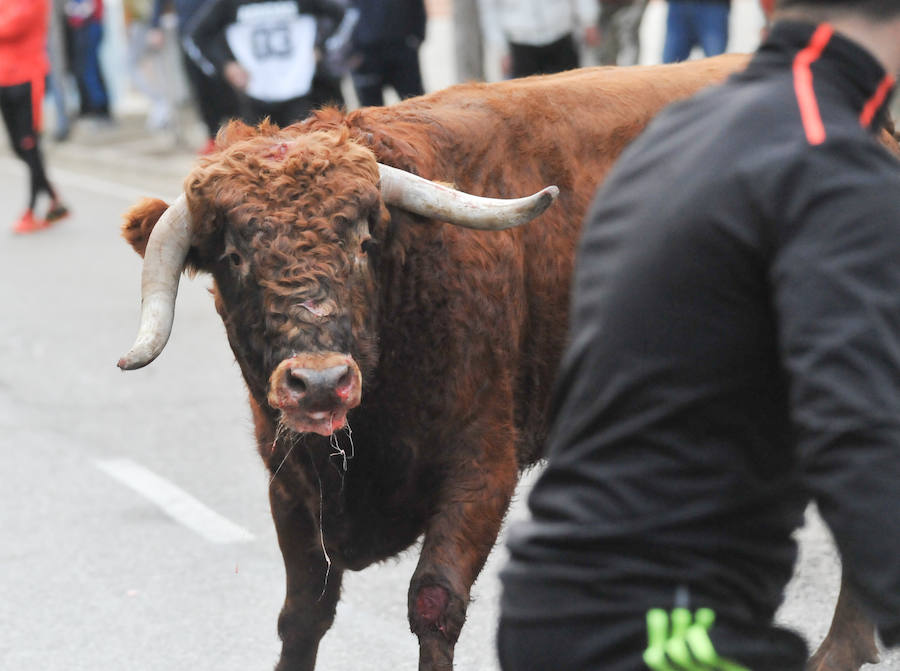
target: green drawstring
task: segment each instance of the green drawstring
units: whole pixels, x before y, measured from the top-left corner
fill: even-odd
[[[687,608],[676,608],[671,611],[671,615],[662,609],[651,609],[646,616],[648,639],[648,646],[643,655],[646,666],[653,671],[751,671],[746,667],[722,658],[717,653],[709,637],[709,631],[715,620],[715,612],[708,608],[698,609],[693,616]]]

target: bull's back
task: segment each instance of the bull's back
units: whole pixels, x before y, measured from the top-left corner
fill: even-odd
[[[502,363],[514,372],[515,421],[520,439],[519,456],[523,463],[535,460],[545,437],[550,389],[566,339],[570,284],[576,243],[590,200],[620,153],[663,107],[724,79],[747,63],[747,56],[733,55],[675,65],[620,68],[585,68],[564,73],[496,83],[463,84],[386,108],[368,108],[351,115],[350,121],[366,138],[379,160],[476,194],[495,197],[519,197],[553,183],[560,188],[559,201],[538,219],[519,229],[494,234],[455,229],[445,231],[448,248],[446,277],[465,275],[468,268],[481,279],[469,298],[455,298],[454,311],[467,301],[473,308],[466,311],[470,333],[480,333],[509,358]],[[505,304],[501,310],[484,308],[483,294]],[[482,268],[494,268],[494,277],[485,281]]]

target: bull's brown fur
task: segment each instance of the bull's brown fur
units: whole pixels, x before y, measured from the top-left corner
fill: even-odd
[[[495,84],[467,84],[384,108],[369,108],[346,114],[330,108],[284,130],[267,123],[255,129],[234,122],[219,132],[216,155],[201,160],[184,184],[195,226],[188,266],[214,275],[216,305],[248,386],[259,451],[274,477],[269,497],[287,572],[287,598],[278,624],[284,647],[278,669],[313,669],[319,639],[331,624],[344,569],[359,569],[407,548],[424,532],[421,556],[409,590],[410,625],[420,640],[420,669],[449,669],[473,583],[493,545],[522,466],[536,461],[546,434],[549,391],[565,339],[574,246],[588,203],[618,154],[665,104],[690,94],[743,65],[746,57],[728,57],[674,66],[587,70]],[[301,352],[339,352],[351,355],[362,371],[362,404],[350,412],[353,446],[343,433],[332,437],[351,459],[347,471],[326,438],[287,430],[267,400],[270,376],[279,363]],[[458,228],[385,207],[379,196],[376,160],[484,196],[517,197],[556,183],[560,201],[539,219],[522,228],[490,233]],[[163,207],[159,201],[145,201],[129,213],[123,234],[140,254]]]

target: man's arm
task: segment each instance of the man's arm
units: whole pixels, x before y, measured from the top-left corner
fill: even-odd
[[[237,19],[233,2],[225,0],[207,0],[198,10],[185,28],[185,35],[195,45],[202,56],[214,65],[217,72],[224,73],[228,63],[235,61],[225,37],[225,29]]]
[[[411,11],[413,15],[413,22],[414,30],[413,37],[417,38],[420,45],[425,39],[426,33],[427,15],[424,0],[414,0],[411,4]]]
[[[778,250],[771,272],[782,357],[790,380],[792,415],[804,482],[837,541],[848,582],[857,590],[887,645],[900,644],[900,502],[900,237],[900,216],[896,200],[900,189],[900,172],[886,155],[852,146],[824,148],[813,153],[798,192],[804,194],[792,203],[787,221],[775,232]]]

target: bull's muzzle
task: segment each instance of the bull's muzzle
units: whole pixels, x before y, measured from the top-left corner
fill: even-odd
[[[327,436],[346,425],[347,412],[360,404],[362,381],[361,373],[357,364],[349,355],[337,353],[303,353],[284,360],[275,369],[270,377],[268,399],[269,405],[281,411],[283,424],[296,432],[312,432]]]

